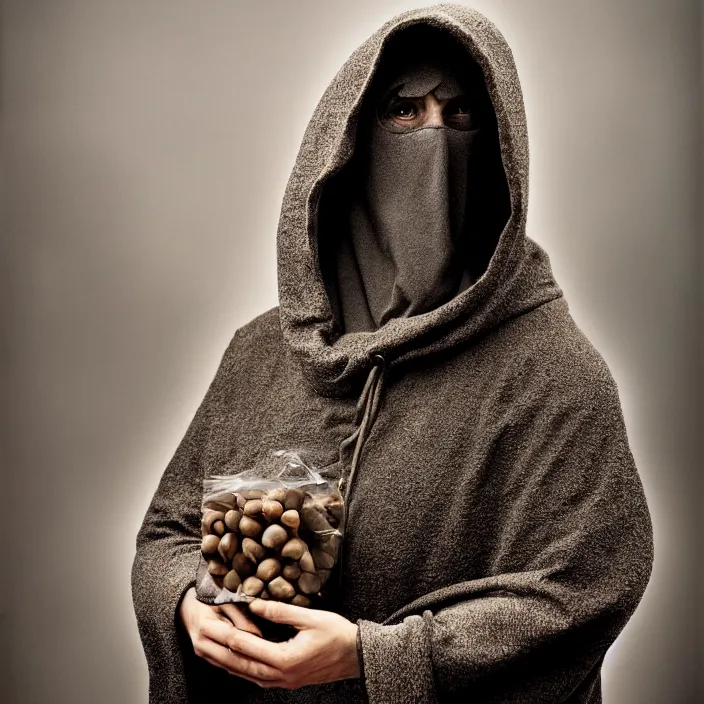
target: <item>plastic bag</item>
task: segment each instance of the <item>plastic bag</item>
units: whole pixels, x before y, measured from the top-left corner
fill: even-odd
[[[272,452],[258,468],[229,475],[212,475],[203,481],[201,557],[196,578],[196,597],[207,604],[248,603],[258,597],[282,601],[305,607],[314,607],[324,598],[326,585],[339,557],[344,529],[343,499],[337,487],[325,479],[293,449]]]

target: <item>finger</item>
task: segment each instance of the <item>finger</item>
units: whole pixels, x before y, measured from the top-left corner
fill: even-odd
[[[220,620],[228,623],[232,623],[231,619],[223,613],[220,607],[218,606],[214,611],[214,615]]]
[[[223,604],[221,610],[222,618],[226,620],[237,628],[255,633],[256,626],[248,619],[242,611],[233,604]]]
[[[235,676],[245,679],[259,686],[265,686],[262,682],[255,680],[244,675],[236,672],[230,669],[229,667],[210,656],[206,656],[204,653],[199,656],[212,665],[224,670],[229,674]],[[273,685],[266,685],[269,686],[275,686]]]
[[[203,619],[199,622],[199,626],[197,636],[204,636],[214,641],[218,644],[226,648],[229,646],[229,639],[232,634],[239,632],[238,628],[231,623],[230,619],[220,617],[219,618]],[[257,637],[250,634],[252,638]]]
[[[249,605],[250,610],[257,615],[274,622],[291,625],[298,629],[308,628],[312,628],[317,625],[319,620],[315,611],[311,609],[281,602],[259,599],[255,599]]]
[[[206,637],[199,640],[199,656],[234,675],[241,677],[261,686],[273,686],[273,683],[281,681],[281,674],[275,669],[265,664],[251,659],[239,653],[234,653],[227,648]]]
[[[279,676],[283,678],[283,670],[292,664],[288,656],[291,650],[282,643],[271,642],[242,630],[235,629],[228,635],[227,646],[237,653],[275,668],[279,672]]]
[[[281,644],[270,642],[260,637],[217,620],[212,619],[201,621],[199,634],[214,641],[218,644],[227,648],[231,648],[236,652],[252,659],[257,660],[274,667],[278,667],[281,661]]]
[[[242,630],[245,630],[258,636],[263,637],[261,630],[249,619],[243,611],[242,608],[235,604],[228,603],[222,605],[223,614],[232,622],[234,626]]]

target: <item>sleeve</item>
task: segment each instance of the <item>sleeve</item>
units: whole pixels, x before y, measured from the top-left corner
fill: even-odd
[[[219,368],[174,455],[164,471],[136,537],[136,552],[131,569],[131,588],[138,629],[148,665],[150,704],[186,704],[189,700],[187,689],[188,672],[196,658],[190,639],[178,617],[178,610],[184,593],[196,584],[196,572],[200,556],[201,534],[202,468],[201,457],[212,419],[216,413],[231,370],[234,344],[237,337],[236,332],[220,362]]]
[[[606,652],[635,611],[650,578],[653,559],[652,525],[643,489],[629,446],[616,387],[609,375],[607,382],[585,387],[578,398],[535,398],[516,403],[511,422],[505,424],[492,457],[492,469],[510,478],[492,499],[497,509],[485,518],[498,528],[489,573],[474,580],[450,585],[410,603],[382,624],[359,619],[360,652],[364,665],[364,686],[370,703],[425,704],[457,700],[497,704],[535,702],[592,701],[590,688],[600,686],[600,667]]]

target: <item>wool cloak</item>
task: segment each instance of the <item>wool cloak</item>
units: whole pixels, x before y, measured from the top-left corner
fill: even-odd
[[[652,527],[643,487],[629,447],[617,386],[603,359],[574,322],[544,250],[525,234],[528,179],[528,146],[523,100],[511,52],[501,34],[485,17],[461,5],[444,4],[402,13],[386,23],[353,53],[324,93],[308,125],[284,197],[277,238],[279,304],[235,331],[215,376],[184,437],[164,471],[137,536],[131,583],[137,622],[148,665],[150,704],[183,704],[187,702],[424,704],[465,701],[477,703],[601,703],[600,670],[605,654],[637,608],[650,577],[653,557]],[[393,319],[375,331],[340,334],[318,258],[317,209],[325,183],[352,155],[358,108],[389,36],[419,22],[434,26],[458,39],[482,69],[497,121],[502,156],[512,210],[483,276],[451,300],[424,314]],[[198,658],[176,615],[182,595],[195,584],[200,546],[200,508],[204,476],[248,469],[273,449],[302,448],[331,479],[343,476],[348,512],[336,611],[358,624],[362,678],[289,690],[260,688]]]

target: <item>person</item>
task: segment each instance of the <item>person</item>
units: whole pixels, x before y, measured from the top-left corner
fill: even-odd
[[[149,704],[193,702],[307,702],[433,703],[463,701],[600,703],[601,666],[607,652],[638,606],[650,578],[653,558],[652,524],[642,484],[630,450],[616,384],[604,360],[575,323],[543,249],[527,235],[528,145],[521,89],[509,47],[495,26],[480,14],[461,5],[443,4],[401,13],[387,22],[354,52],[325,91],[309,123],[284,196],[277,237],[279,304],[235,331],[211,385],[157,487],[137,537],[131,582],[137,623],[149,667]],[[258,598],[249,605],[201,603],[194,587],[200,554],[202,481],[206,476],[253,467],[272,449],[303,448],[324,477],[339,482],[345,501],[344,543],[327,608],[308,608]],[[261,621],[293,626],[296,636],[279,643],[262,637]]]

